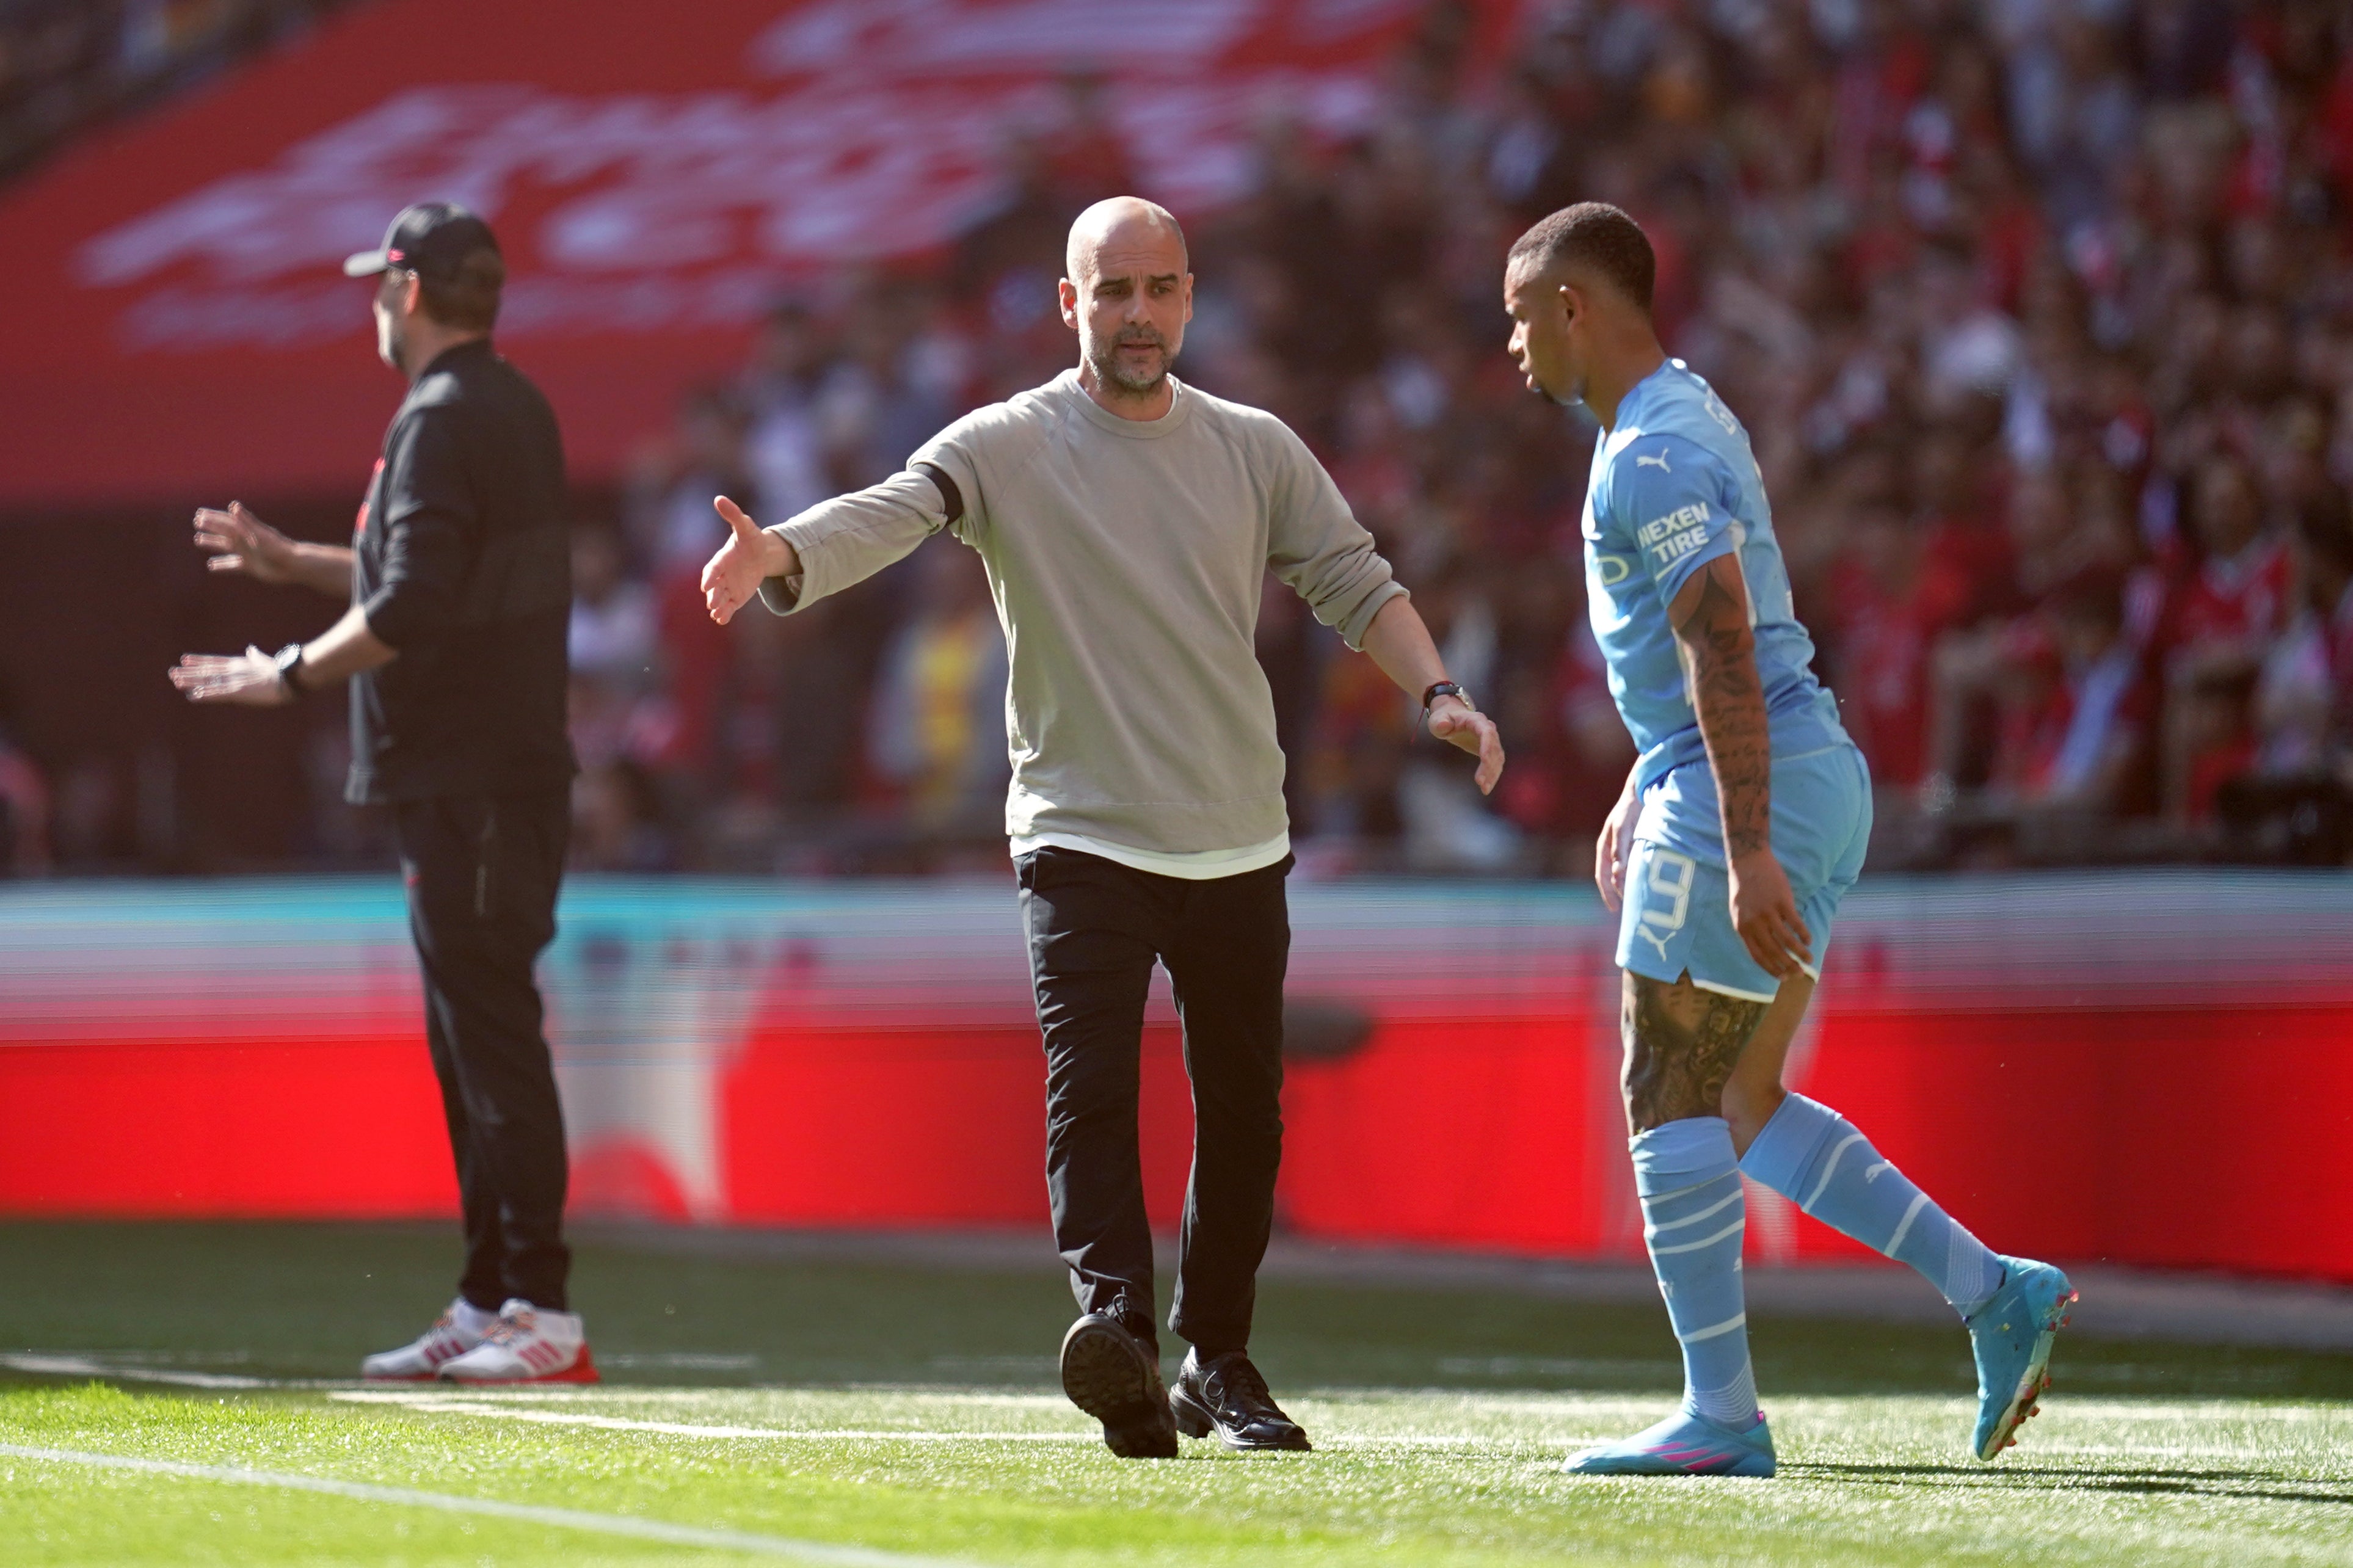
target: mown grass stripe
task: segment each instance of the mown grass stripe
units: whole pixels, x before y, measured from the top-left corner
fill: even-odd
[[[280,1381],[244,1374],[215,1373],[140,1366],[115,1367],[90,1358],[69,1355],[27,1352],[0,1354],[0,1366],[40,1375],[92,1377],[211,1389],[257,1389],[280,1385]]]
[[[639,1539],[674,1545],[748,1552],[840,1568],[976,1568],[973,1563],[869,1548],[672,1523],[666,1521],[342,1480],[293,1473],[0,1443],[0,1455],[26,1459],[310,1492],[362,1501],[420,1508]]]

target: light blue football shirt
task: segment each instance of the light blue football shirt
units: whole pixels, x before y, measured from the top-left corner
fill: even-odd
[[[1847,742],[1833,700],[1810,671],[1814,645],[1794,614],[1788,574],[1775,536],[1763,483],[1744,427],[1707,383],[1679,360],[1670,360],[1630,390],[1595,450],[1582,521],[1590,622],[1606,660],[1612,698],[1639,750],[1638,787],[1645,789],[1678,767],[1706,762],[1690,682],[1667,613],[1676,593],[1705,563],[1736,554],[1746,585],[1774,757],[1778,761]]]

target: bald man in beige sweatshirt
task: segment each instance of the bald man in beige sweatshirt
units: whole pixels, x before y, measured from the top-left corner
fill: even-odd
[[[1268,1241],[1281,1149],[1282,995],[1290,938],[1283,880],[1292,863],[1271,696],[1252,649],[1261,579],[1270,568],[1422,706],[1430,732],[1476,756],[1478,786],[1491,792],[1504,763],[1494,725],[1447,676],[1426,626],[1329,477],[1294,433],[1271,416],[1185,386],[1169,373],[1191,315],[1192,282],[1182,230],[1164,208],[1125,196],[1092,206],[1072,226],[1059,300],[1082,351],[1076,370],[958,421],[916,453],[903,473],[763,530],[724,497],[715,501],[732,533],[702,577],[711,614],[723,624],[756,595],[786,615],[880,571],[944,528],[982,555],[1009,650],[1008,823],[1048,1066],[1048,1178],[1056,1237],[1082,1312],[1061,1346],[1062,1384],[1123,1457],[1175,1457],[1177,1430],[1241,1449],[1304,1449],[1309,1438],[1276,1405],[1247,1353],[1257,1270]],[[1169,971],[1194,1090],[1197,1133],[1170,1328],[1192,1345],[1172,1392],[1158,1367],[1151,1242],[1136,1152],[1140,1036],[1154,963]]]

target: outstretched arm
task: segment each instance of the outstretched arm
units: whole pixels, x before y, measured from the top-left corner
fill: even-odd
[[[296,697],[280,678],[273,657],[250,645],[241,656],[185,655],[169,672],[173,684],[194,702],[278,707],[292,701]],[[304,693],[342,681],[356,673],[387,664],[397,653],[371,631],[364,605],[353,605],[327,632],[303,645],[296,677]]]
[[[1316,617],[1372,659],[1388,677],[1419,701],[1430,687],[1449,679],[1429,630],[1329,474],[1293,432],[1269,419],[1264,454],[1271,466],[1268,565],[1307,603]],[[1492,793],[1504,766],[1504,752],[1493,721],[1457,698],[1441,696],[1424,715],[1430,734],[1479,758],[1475,781],[1482,793]]]
[[[1799,973],[1810,957],[1810,935],[1798,911],[1790,887],[1770,847],[1770,748],[1763,689],[1756,663],[1747,592],[1736,555],[1719,555],[1694,573],[1676,592],[1670,606],[1671,622],[1688,667],[1697,721],[1717,787],[1735,925],[1757,963],[1778,978]]]
[[[714,505],[731,534],[706,566],[702,582],[711,616],[723,625],[757,595],[779,614],[788,614],[862,580],[904,557],[932,535],[959,521],[964,511],[962,493],[935,464],[923,460],[872,486],[820,502],[786,521],[762,530],[728,497],[714,498]]]
[[[1430,686],[1448,679],[1444,664],[1424,623],[1407,597],[1398,594],[1381,605],[1362,637],[1361,647],[1393,681],[1418,700]],[[1429,709],[1427,722],[1430,734],[1479,758],[1475,778],[1481,792],[1492,794],[1506,761],[1497,729],[1491,719],[1453,696],[1441,696]]]
[[[272,657],[251,646],[241,656],[185,655],[169,673],[175,686],[194,702],[273,706],[392,661],[401,648],[439,634],[455,622],[476,513],[470,490],[453,474],[454,454],[448,430],[438,425],[406,425],[396,438],[385,510],[381,580],[366,600],[354,603],[326,633],[303,644],[291,675],[282,678]],[[255,562],[290,543],[235,507],[219,526]],[[280,561],[289,581],[304,570],[314,574],[313,586],[324,586],[324,553],[316,547],[299,547],[312,553]],[[343,571],[348,578],[351,552],[342,551]]]
[[[204,508],[195,512],[195,544],[210,554],[208,571],[243,574],[268,584],[296,584],[332,597],[348,599],[352,587],[353,552],[347,547],[297,542],[267,524],[235,500],[225,510]]]

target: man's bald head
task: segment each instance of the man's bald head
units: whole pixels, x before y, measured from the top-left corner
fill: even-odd
[[[1169,211],[1141,197],[1121,196],[1100,201],[1083,211],[1071,226],[1066,247],[1066,278],[1081,283],[1105,271],[1164,270],[1150,264],[1174,258],[1178,274],[1189,269],[1187,247],[1180,226]]]
[[[1159,417],[1174,397],[1166,374],[1181,349],[1186,324],[1191,317],[1191,279],[1185,238],[1174,216],[1157,205],[1130,196],[1096,203],[1081,215],[1071,230],[1066,255],[1067,273],[1057,288],[1063,319],[1081,337],[1082,383],[1103,405],[1133,419]]]

